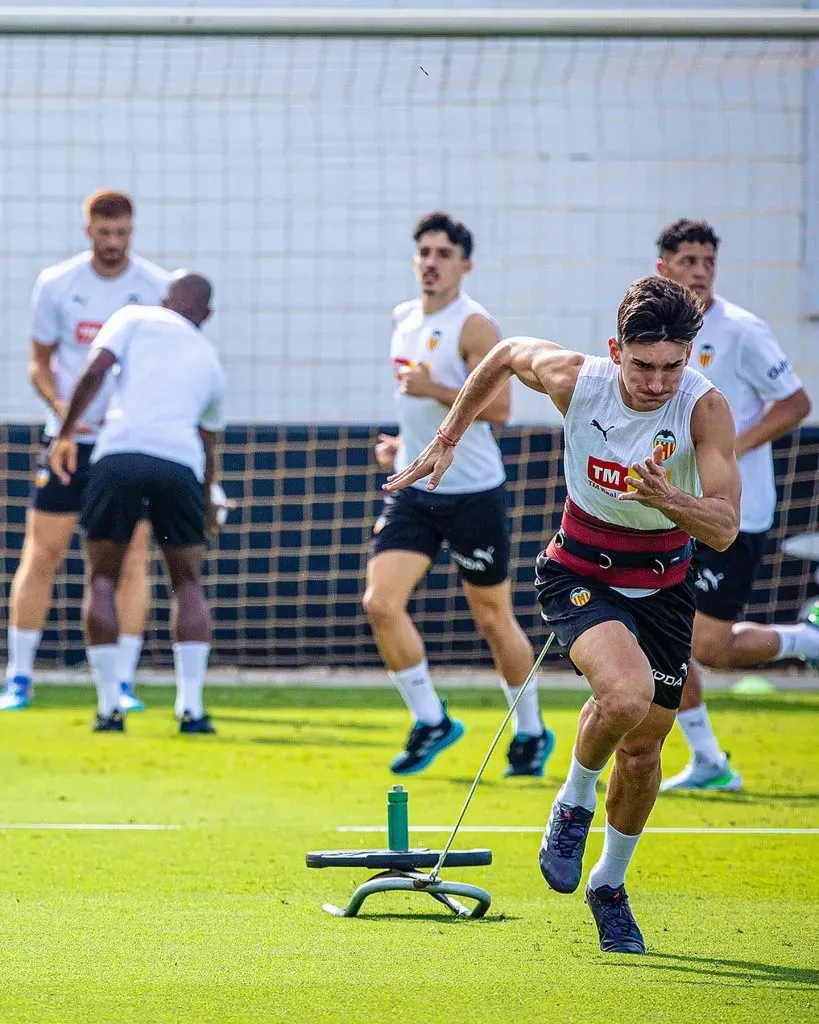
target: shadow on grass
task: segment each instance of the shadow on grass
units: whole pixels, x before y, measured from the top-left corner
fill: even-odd
[[[804,991],[819,990],[819,970],[750,961],[732,960],[657,952],[647,952],[644,956],[634,958],[633,965],[652,969],[667,970],[727,980],[753,981],[791,987],[795,986]]]
[[[354,920],[361,921],[378,921],[389,920],[394,922],[398,920],[435,922],[452,925],[460,925],[469,923],[469,919],[459,917],[444,910],[440,912],[402,912],[398,910],[394,912],[373,912],[364,910]],[[513,921],[520,920],[520,917],[504,914],[492,915],[491,911],[484,918],[480,919],[480,928],[488,924],[500,924],[506,921]]]
[[[265,725],[281,727],[334,729],[375,731],[391,729],[388,725],[377,723],[334,719],[330,721],[319,723],[312,719],[304,719],[256,716],[234,714],[220,710],[218,714],[218,721],[234,724]]]
[[[716,805],[731,804],[752,806],[756,804],[766,804],[779,801],[813,803],[819,802],[819,793],[800,793],[769,791],[762,791],[756,792],[746,790],[738,793],[723,792],[715,793],[684,791],[670,791],[662,795],[663,802],[669,800],[680,801],[686,798],[702,802],[712,802]]]

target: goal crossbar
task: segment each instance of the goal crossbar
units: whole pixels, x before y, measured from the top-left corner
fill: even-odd
[[[502,11],[467,9],[446,11],[422,9],[399,10],[294,8],[271,10],[252,8],[226,8],[48,7],[13,6],[0,8],[0,35],[113,35],[240,36],[432,37],[647,38],[819,38],[819,11],[762,9],[753,11],[732,9],[688,10],[540,10],[533,8]]]

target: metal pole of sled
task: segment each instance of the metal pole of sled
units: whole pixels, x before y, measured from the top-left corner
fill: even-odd
[[[472,783],[458,817],[435,866],[428,877],[429,885],[438,882],[438,877],[458,832],[474,794],[490,759],[508,724],[511,719],[524,692],[534,678],[542,662],[555,639],[555,633],[552,631],[524,682],[521,686],[501,723]]]

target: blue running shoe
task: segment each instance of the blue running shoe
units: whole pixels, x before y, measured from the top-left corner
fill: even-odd
[[[22,675],[18,675],[7,681],[0,695],[0,711],[7,711],[22,710],[30,706],[33,695],[33,690],[30,678]]]
[[[536,736],[520,733],[515,735],[508,749],[507,754],[508,765],[503,773],[504,777],[522,776],[543,777],[546,763],[554,749],[555,743],[555,737],[552,731],[544,727],[543,733]]]
[[[124,711],[128,712],[143,711],[145,708],[145,703],[136,696],[131,685],[123,681],[120,685],[120,708]]]
[[[580,806],[568,807],[556,799],[553,805],[551,818],[544,833],[539,855],[540,868],[544,878],[554,891],[565,894],[573,893],[580,884],[584,849],[594,813]]]
[[[632,913],[624,886],[613,888],[607,885],[594,889],[587,887],[585,897],[598,929],[601,951],[612,953],[644,954],[645,950],[644,939]]]
[[[98,713],[92,727],[92,732],[116,732],[120,733],[124,732],[125,718],[121,711],[115,709],[109,717]]]
[[[185,734],[215,734],[217,731],[211,720],[209,715],[205,714],[195,719],[189,711],[185,711],[179,721],[179,732]]]
[[[459,740],[465,732],[465,727],[461,722],[446,715],[442,722],[433,726],[416,721],[408,736],[405,748],[391,763],[390,769],[394,774],[405,775],[419,773],[429,766],[441,752]]]

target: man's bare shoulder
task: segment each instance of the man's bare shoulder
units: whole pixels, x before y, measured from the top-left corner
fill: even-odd
[[[734,420],[727,400],[721,391],[712,387],[697,400],[691,414],[691,436],[695,445],[705,439],[712,439],[716,440],[724,436],[733,439],[735,433]]]

